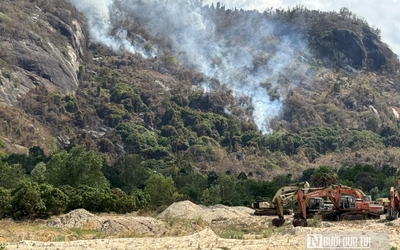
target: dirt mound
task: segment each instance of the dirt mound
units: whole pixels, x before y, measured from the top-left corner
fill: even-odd
[[[102,224],[100,229],[102,232],[113,233],[123,232],[127,231],[130,232],[134,232],[139,236],[144,235],[148,236],[153,235],[151,236],[156,236],[164,234],[167,229],[165,223],[156,219],[149,217],[130,217],[126,216],[126,217],[115,218],[109,219],[104,220]]]
[[[164,222],[150,217],[139,217],[131,215],[110,216],[102,217],[92,214],[84,209],[77,209],[48,221],[47,226],[67,229],[74,228],[79,228],[96,230],[109,233],[134,232],[135,235],[142,236],[156,236],[164,234],[167,228]]]
[[[77,209],[48,221],[47,224],[48,226],[67,229],[74,228],[96,229],[100,228],[102,223],[102,219],[98,217],[84,209]]]
[[[158,216],[158,218],[179,217],[179,218],[194,219],[200,218],[209,223],[216,220],[223,220],[237,218],[241,218],[250,217],[254,212],[254,210],[246,207],[230,207],[223,205],[217,205],[208,207],[197,205],[187,200],[186,201],[176,202],[174,203],[161,213]]]
[[[201,249],[215,249],[220,238],[210,229],[207,228],[203,230],[190,235],[178,237],[145,238],[125,238],[101,240],[87,240],[64,242],[46,242],[30,241],[26,240],[18,242],[6,244],[6,248],[11,250],[16,249],[35,249],[40,250],[51,249],[74,250],[79,250],[94,249],[98,250],[121,249],[125,249],[146,250],[151,249],[155,250],[176,249],[196,250]],[[225,247],[222,249],[231,249],[231,248]],[[233,245],[234,241],[230,244]]]
[[[170,217],[184,218],[191,219],[195,219],[201,216],[203,212],[204,207],[202,206],[197,205],[187,200],[179,202],[176,202],[171,205],[156,217],[164,219]]]

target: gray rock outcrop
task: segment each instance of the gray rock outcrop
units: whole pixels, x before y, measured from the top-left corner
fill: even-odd
[[[86,49],[87,43],[87,37],[86,24],[83,18],[76,19],[73,17],[79,17],[77,12],[68,12],[64,20],[52,13],[43,11],[37,6],[32,13],[25,13],[28,25],[17,30],[11,28],[5,33],[0,36],[0,102],[8,105],[12,105],[17,101],[19,97],[25,94],[32,88],[36,86],[44,86],[50,90],[57,90],[64,94],[74,94],[79,84],[77,73]],[[10,25],[13,20],[10,18]]]
[[[336,60],[342,67],[349,65],[354,68],[359,69],[364,69],[364,68],[375,71],[380,69],[386,62],[385,50],[386,46],[383,45],[378,39],[376,35],[372,33],[369,29],[364,29],[362,33],[358,34],[350,30],[346,29],[336,29],[333,30],[335,49],[333,52]]]

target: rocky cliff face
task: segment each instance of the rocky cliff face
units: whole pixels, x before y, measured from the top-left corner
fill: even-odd
[[[350,30],[344,29],[335,29],[333,32],[335,49],[333,50],[335,58],[342,66],[350,65],[351,66],[358,69],[365,69],[365,68],[376,71],[380,69],[386,62],[387,50],[386,46],[379,41],[376,35],[372,33],[369,29],[364,29],[362,34],[358,34]]]
[[[45,4],[37,6],[24,4],[18,1],[12,1],[0,9],[0,29],[2,30],[0,38],[0,103],[11,105],[15,103],[20,96],[25,94],[34,86],[42,85],[51,90],[57,90],[64,94],[74,94],[79,84],[77,73],[86,49],[87,41],[86,21],[69,5],[65,3],[63,13],[57,13],[61,10]],[[17,18],[16,12],[20,14]],[[15,20],[18,18],[23,20]]]

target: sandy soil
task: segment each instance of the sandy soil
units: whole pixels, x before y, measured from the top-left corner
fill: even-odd
[[[199,206],[187,201],[181,201],[173,204],[155,218],[134,215],[114,216],[98,216],[81,209],[73,211],[65,215],[53,218],[45,222],[48,227],[65,228],[88,228],[107,233],[130,231],[139,237],[129,238],[112,238],[58,242],[44,242],[24,240],[17,242],[8,242],[4,244],[6,249],[64,249],[68,250],[77,249],[197,249],[271,249],[275,250],[298,249],[305,249],[305,236],[307,232],[315,233],[326,232],[379,232],[390,233],[390,246],[400,248],[400,219],[390,222],[383,220],[324,222],[317,221],[313,227],[293,227],[289,216],[283,228],[277,229],[272,227],[271,222],[274,217],[256,216],[252,215],[253,210],[245,207],[229,207],[220,205],[209,207]],[[171,230],[180,226],[179,235],[171,237]],[[185,220],[189,222],[182,230],[182,223],[173,224],[175,220]],[[240,237],[235,237],[233,233],[242,230]],[[230,236],[237,239],[229,239]]]

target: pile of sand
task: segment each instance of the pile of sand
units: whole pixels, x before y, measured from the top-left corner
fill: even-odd
[[[47,226],[55,227],[60,228],[66,229],[75,228],[96,229],[101,227],[102,221],[102,219],[98,217],[84,209],[76,209],[66,214],[62,215],[50,220],[47,222]]]
[[[134,232],[138,236],[159,236],[164,234],[167,230],[167,225],[163,222],[159,220],[149,217],[123,216],[125,217],[120,217],[108,219],[104,220],[101,226],[100,231],[109,233],[128,232]]]
[[[187,236],[177,237],[146,238],[132,238],[110,239],[88,240],[84,240],[65,242],[48,242],[26,241],[22,241],[14,243],[10,243],[6,244],[6,248],[12,250],[30,249],[43,250],[49,249],[72,250],[81,250],[94,249],[98,250],[121,249],[150,250],[149,249],[157,250],[176,249],[198,250],[201,249],[217,249],[218,241],[219,239],[211,229],[205,229],[201,231]],[[234,249],[233,247],[228,249]]]
[[[131,215],[111,216],[102,217],[92,214],[84,209],[76,209],[66,214],[47,221],[47,226],[61,228],[65,229],[76,228],[91,229],[109,233],[132,232],[139,236],[143,235],[150,236],[156,236],[164,234],[167,228],[164,222],[150,217],[140,217]]]
[[[158,218],[163,219],[171,217],[174,217],[190,219],[201,219],[209,223],[213,221],[225,220],[237,218],[244,218],[252,216],[254,210],[250,208],[244,207],[230,207],[222,205],[218,205],[206,207],[207,206],[197,205],[187,200],[186,201],[176,202],[169,206],[168,208],[158,215]]]
[[[209,207],[195,204],[189,201],[183,201],[174,203],[156,217],[158,218],[138,216],[131,214],[115,216],[97,216],[84,209],[77,209],[63,215],[54,218],[47,221],[47,226],[66,229],[77,228],[90,229],[113,234],[123,232],[132,232],[138,236],[156,236],[165,235],[169,228],[168,222],[172,218],[179,218],[191,220],[195,220],[200,219],[207,223],[236,219],[241,219],[249,217],[253,214],[254,210],[244,207],[230,207],[222,205],[211,206]],[[202,228],[192,225],[190,231],[196,231]]]

